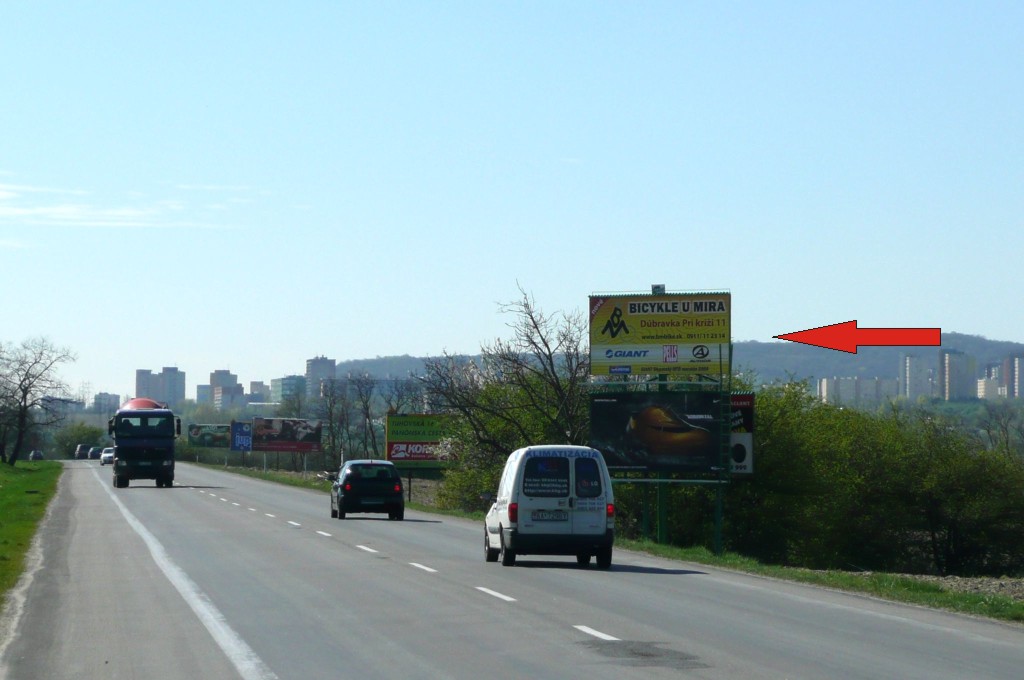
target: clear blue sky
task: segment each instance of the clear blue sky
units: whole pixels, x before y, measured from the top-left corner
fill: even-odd
[[[855,319],[864,327],[934,327],[1001,340],[1024,341],[1021,265],[1024,257],[1024,2],[626,2],[37,2],[0,4],[0,273],[3,343],[41,336],[78,354],[60,373],[73,391],[132,393],[135,369],[175,366],[187,373],[189,398],[214,369],[228,368],[246,383],[304,372],[305,359],[478,352],[481,344],[510,334],[498,304],[517,299],[521,285],[545,312],[583,311],[593,292],[648,292],[655,282],[674,290],[730,290],[734,340],[769,340],[777,334]]]

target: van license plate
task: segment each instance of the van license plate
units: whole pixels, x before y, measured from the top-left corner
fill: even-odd
[[[534,510],[531,515],[532,521],[565,521],[568,519],[567,512],[563,510]]]

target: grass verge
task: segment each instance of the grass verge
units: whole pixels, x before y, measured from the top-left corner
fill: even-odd
[[[58,481],[63,469],[61,462],[51,461],[19,462],[14,466],[0,462],[0,591],[5,597],[9,590],[16,584],[24,569],[26,555],[48,506],[56,491]]]
[[[645,540],[632,540],[616,538],[616,547],[670,559],[700,564],[783,580],[805,583],[833,589],[866,594],[893,601],[1011,622],[1024,623],[1024,603],[1002,595],[965,593],[948,590],[937,584],[897,575],[881,573],[861,574],[837,571],[819,571],[763,564],[755,560],[733,553],[715,554],[703,547],[685,548],[659,544]],[[210,467],[275,482],[328,492],[328,484],[311,474],[305,478],[292,474],[212,466]],[[484,513],[470,513],[444,510],[415,503],[407,503],[407,507],[420,511],[482,521]]]

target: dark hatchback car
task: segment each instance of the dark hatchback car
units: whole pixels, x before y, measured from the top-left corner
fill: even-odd
[[[102,447],[91,447],[88,451],[87,456],[89,460],[99,460],[102,452]]]
[[[347,513],[387,513],[392,520],[402,520],[404,516],[404,498],[402,480],[396,467],[390,461],[372,460],[351,460],[343,464],[338,474],[329,476],[333,483],[331,490],[331,518],[345,519]]]

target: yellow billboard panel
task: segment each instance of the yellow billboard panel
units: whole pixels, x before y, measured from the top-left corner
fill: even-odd
[[[729,372],[729,346],[731,342],[731,295],[727,293],[672,293],[659,295],[590,296],[590,325],[591,373],[595,375],[640,374],[666,374],[672,376],[721,375]]]

